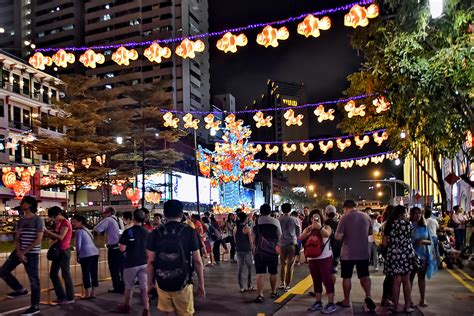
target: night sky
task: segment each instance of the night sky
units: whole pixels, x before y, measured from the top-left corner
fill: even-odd
[[[236,54],[219,52],[215,47],[215,39],[211,39],[211,95],[229,92],[234,95],[238,106],[244,106],[259,98],[264,89],[267,79],[283,81],[304,83],[306,87],[307,102],[312,102],[342,97],[342,92],[348,85],[346,76],[356,70],[362,60],[350,46],[350,35],[353,29],[343,26],[343,19],[344,13],[328,15],[332,21],[332,27],[327,31],[323,31],[320,37],[316,38],[312,37],[307,38],[296,33],[297,23],[285,24],[290,32],[290,39],[281,42],[277,48],[266,48],[256,43],[256,36],[262,29],[258,29],[245,32],[249,40],[249,45],[239,48]],[[210,30],[214,31],[261,22],[272,21],[332,7],[343,5],[352,1],[316,0],[255,0],[227,1],[210,0]]]
[[[296,30],[298,22],[286,24],[290,32],[289,39],[281,42],[277,48],[266,48],[256,43],[256,36],[262,29],[244,31],[250,41],[247,46],[238,48],[237,54],[223,53],[215,48],[216,39],[210,39],[211,53],[211,94],[231,93],[235,96],[238,109],[251,104],[254,99],[258,100],[264,91],[267,79],[305,84],[307,103],[342,98],[342,92],[348,87],[347,76],[358,69],[363,59],[350,47],[350,39],[353,29],[344,26],[343,17],[348,11],[329,15],[333,26],[327,31],[321,31],[321,36],[317,38],[298,35]],[[239,26],[277,20],[347,4],[354,1],[314,0],[228,0],[224,1],[212,0],[208,2],[210,7],[210,31],[218,31]],[[374,170],[383,167],[370,164],[364,168],[355,167],[347,170],[339,168],[336,171],[313,173],[313,181],[324,186],[337,195],[337,187],[353,187],[352,198],[361,196],[368,199],[374,199],[374,191],[367,191],[369,184],[361,184],[358,180],[371,178]],[[354,149],[355,145],[341,154],[333,149],[331,154],[325,155],[324,159],[352,158],[385,151],[385,147],[368,146],[362,150]],[[335,128],[335,122],[325,122],[311,127],[313,135],[335,136],[339,132]],[[392,161],[382,164],[400,175],[401,167],[394,169]]]

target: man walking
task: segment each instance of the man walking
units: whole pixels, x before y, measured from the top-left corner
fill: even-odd
[[[130,313],[131,309],[132,291],[135,285],[135,280],[138,280],[144,307],[142,314],[144,316],[149,316],[149,303],[147,287],[147,257],[146,250],[147,240],[149,232],[142,226],[146,219],[146,214],[143,209],[136,209],[133,213],[133,226],[124,231],[119,242],[119,248],[122,253],[125,253],[124,268],[123,274],[125,287],[124,304],[119,305],[119,311],[123,313]]]
[[[278,296],[276,289],[276,277],[278,270],[278,256],[280,252],[279,247],[279,243],[281,236],[281,229],[280,222],[276,219],[271,217],[271,207],[267,204],[263,204],[260,208],[260,215],[253,229],[253,243],[255,246],[255,253],[254,257],[256,273],[257,289],[258,295],[254,302],[259,303],[263,303],[264,299],[263,292],[263,277],[268,271],[271,287],[271,298],[277,298]]]
[[[194,269],[198,277],[198,295],[205,297],[203,265],[199,251],[200,245],[199,237],[195,230],[187,224],[181,223],[183,216],[183,204],[177,200],[168,200],[164,205],[164,216],[167,220],[166,224],[151,233],[148,240],[147,249],[148,260],[147,265],[149,287],[153,287],[153,276],[156,276],[158,287],[158,309],[165,313],[174,313],[178,315],[191,315],[195,314],[192,278],[193,271]]]
[[[291,204],[285,202],[281,207],[283,214],[279,219],[282,233],[281,238],[281,251],[280,255],[281,271],[280,270],[281,282],[280,289],[289,290],[293,274],[296,257],[299,253],[297,250],[297,239],[300,234],[300,226],[297,218],[289,215],[291,211]]]
[[[343,205],[344,210],[344,214],[341,218],[336,233],[336,240],[342,240],[341,261],[341,276],[343,283],[344,300],[336,304],[349,309],[351,305],[350,297],[351,285],[351,280],[354,267],[355,265],[360,283],[365,293],[365,302],[369,311],[374,311],[376,307],[374,302],[371,297],[371,283],[369,275],[369,253],[368,236],[372,234],[372,224],[369,216],[366,214],[357,210],[355,202],[351,200],[346,200]]]
[[[109,206],[105,208],[103,215],[104,219],[96,225],[94,229],[97,233],[106,233],[106,241],[108,252],[108,263],[113,285],[113,289],[108,290],[111,293],[116,293],[123,294],[124,290],[123,273],[123,265],[124,257],[122,253],[120,252],[118,242],[124,226],[122,221],[116,216],[116,212],[114,208]]]
[[[28,276],[31,288],[31,306],[20,315],[34,315],[39,313],[40,293],[39,264],[39,255],[41,248],[41,242],[45,225],[43,219],[36,215],[37,209],[37,202],[33,197],[25,196],[20,203],[21,209],[24,215],[17,224],[15,239],[16,249],[10,255],[6,261],[0,269],[0,276],[13,291],[6,295],[10,298],[14,298],[26,295],[29,293],[11,273],[20,263],[22,263]]]

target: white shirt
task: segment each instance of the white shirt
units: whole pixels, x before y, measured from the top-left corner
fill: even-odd
[[[426,224],[429,232],[432,237],[433,237],[437,236],[437,231],[439,227],[439,225],[438,221],[433,218],[430,218],[426,219]]]
[[[321,255],[315,258],[308,258],[308,260],[315,260],[324,259],[332,256],[333,255],[330,243],[331,242],[327,240],[330,238],[323,238],[323,244],[325,245],[321,254]]]
[[[372,228],[373,226],[373,234],[368,236],[368,241],[371,242],[375,242],[374,234],[379,233],[382,225],[376,220],[373,223]]]

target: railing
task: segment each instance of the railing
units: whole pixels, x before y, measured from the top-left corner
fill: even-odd
[[[47,260],[47,241],[44,241],[43,244],[39,259],[40,278],[41,290],[41,302],[47,304],[56,299],[53,286],[49,276],[51,261]],[[82,296],[83,294],[82,274],[80,264],[77,262],[76,253],[77,252],[73,251],[70,260],[70,267],[71,275],[74,285],[76,296]],[[99,276],[99,281],[102,282],[110,279],[107,258],[107,248],[99,248],[99,268],[98,272]],[[0,241],[2,252],[0,252],[0,266],[2,266],[9,256],[12,251],[4,251],[14,248],[14,241]],[[25,288],[29,289],[29,284],[28,277],[24,269],[23,265],[19,265],[12,273]],[[6,299],[6,294],[12,291],[3,280],[0,280],[0,302]],[[96,243],[103,242],[103,238],[96,238]]]

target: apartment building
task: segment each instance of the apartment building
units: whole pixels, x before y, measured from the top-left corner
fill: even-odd
[[[36,154],[27,147],[22,140],[28,136],[32,137],[46,133],[61,135],[55,128],[47,126],[47,117],[54,114],[54,110],[51,105],[54,99],[59,98],[59,93],[56,87],[59,82],[57,78],[31,67],[24,61],[12,55],[0,51],[0,76],[1,80],[0,91],[0,166],[24,166],[37,165],[41,163],[49,163],[50,157]],[[55,189],[41,189],[39,185],[40,178],[39,169],[32,178],[32,189],[29,193],[40,200],[40,207],[45,208],[55,205],[66,205],[66,193]],[[18,205],[18,201],[11,189],[0,185],[0,211]]]

